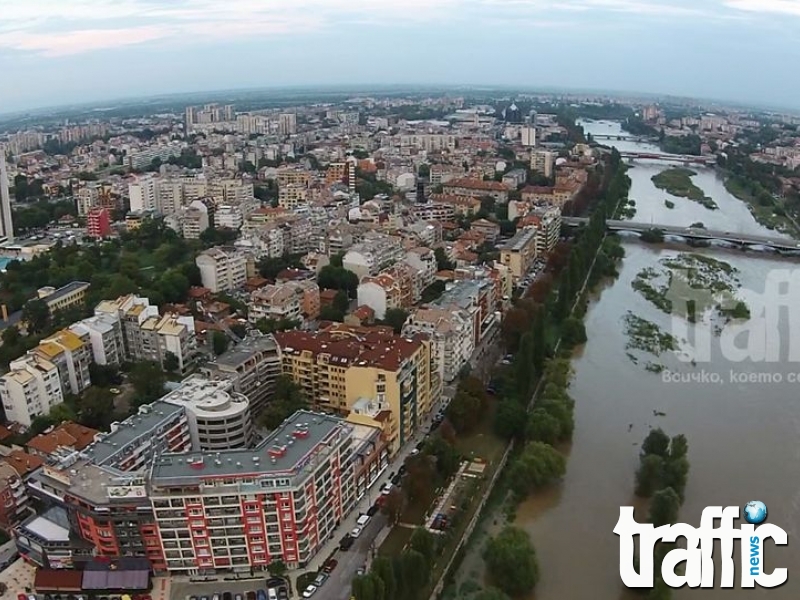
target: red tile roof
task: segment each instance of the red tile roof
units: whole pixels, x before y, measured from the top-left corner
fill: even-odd
[[[495,181],[485,181],[480,179],[470,178],[460,178],[462,179],[451,180],[444,184],[443,188],[463,188],[490,191],[502,191],[507,192],[508,188],[505,184]]]

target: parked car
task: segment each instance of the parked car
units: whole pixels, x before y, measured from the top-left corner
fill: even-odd
[[[246,600],[256,600],[256,594],[255,592],[251,590],[246,592]]]
[[[346,551],[352,547],[354,540],[351,534],[346,534],[342,539],[339,546],[341,551]]]
[[[222,600],[233,600],[233,597],[231,592],[227,592],[227,591],[222,594]]]
[[[324,572],[320,572],[317,576],[313,582],[313,585],[317,587],[318,588],[322,586],[328,578],[329,576],[328,574]]]
[[[378,512],[379,508],[380,508],[378,504],[376,503],[368,508],[367,513],[367,515],[372,516],[373,516]]]
[[[324,564],[322,568],[323,572],[327,573],[331,573],[336,567],[338,565],[338,561],[335,559],[328,559]]]
[[[267,594],[265,590],[261,589],[260,588],[257,592],[257,600],[267,600]]]
[[[362,566],[361,566],[357,568],[356,573],[357,576],[363,576],[365,573],[366,572],[364,567]]]
[[[361,527],[355,527],[350,533],[351,538],[356,539],[361,535],[362,529]]]
[[[303,598],[309,598],[313,596],[317,590],[318,589],[315,585],[311,584],[306,587],[302,594]]]
[[[240,593],[238,593],[234,595],[234,600],[244,600],[244,598],[242,594]]]

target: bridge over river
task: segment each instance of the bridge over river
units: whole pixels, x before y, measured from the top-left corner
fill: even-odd
[[[718,231],[699,228],[673,226],[648,223],[648,224],[631,221],[607,220],[606,224],[608,231],[627,231],[635,233],[643,233],[650,230],[660,230],[666,236],[677,236],[690,240],[713,241],[723,241],[743,248],[756,246],[765,247],[784,252],[789,251],[800,253],[800,242],[790,238],[774,236],[765,236],[727,231]],[[562,217],[562,223],[568,226],[575,227],[588,223],[588,218],[572,217]]]

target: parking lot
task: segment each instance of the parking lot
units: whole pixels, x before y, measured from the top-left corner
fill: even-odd
[[[270,578],[257,578],[244,580],[222,580],[207,582],[173,581],[170,596],[171,600],[276,600],[285,600],[292,597],[286,580]],[[271,597],[269,592],[271,588],[274,593]]]

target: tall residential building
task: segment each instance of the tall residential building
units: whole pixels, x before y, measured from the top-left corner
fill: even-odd
[[[89,369],[92,359],[92,348],[87,334],[82,335],[69,329],[64,329],[44,339],[30,352],[57,366],[63,392],[78,395],[91,385]]]
[[[10,242],[14,242],[14,232],[8,176],[7,172],[5,151],[5,146],[0,145],[0,236]]]
[[[223,228],[236,230],[240,229],[243,223],[243,217],[241,209],[237,206],[227,205],[220,205],[222,206],[217,206],[214,212],[214,223],[216,228]]]
[[[208,363],[202,369],[203,374],[213,380],[230,380],[233,384],[233,390],[249,398],[252,415],[257,416],[265,408],[275,392],[276,382],[281,372],[280,350],[275,339],[271,334],[261,336],[249,334],[245,340]]]
[[[308,564],[354,507],[356,501],[355,472],[361,461],[378,461],[381,453],[372,451],[380,437],[379,429],[368,428],[361,436],[355,432],[361,427],[332,416],[300,411],[289,418],[254,450],[232,450],[216,454],[160,455],[153,466],[149,483],[149,492],[168,570],[173,575],[207,572],[265,571],[271,562],[281,561],[291,570]]]
[[[111,220],[108,208],[96,207],[88,211],[87,220],[87,236],[97,239],[108,237],[111,233]]]
[[[556,155],[554,152],[542,150],[538,150],[531,153],[531,169],[540,173],[549,178],[553,176]]]
[[[29,426],[35,417],[49,414],[52,407],[63,402],[63,394],[59,372],[55,364],[36,354],[30,354],[10,363],[8,372],[0,378],[0,395],[7,420]]]
[[[537,229],[532,227],[518,231],[516,235],[510,240],[500,247],[500,262],[504,265],[509,268],[515,280],[518,280],[526,275],[530,269],[537,255]]]
[[[520,129],[521,142],[522,146],[529,147],[536,147],[536,131],[535,127],[531,126],[525,126]]]
[[[135,213],[139,213],[159,210],[156,192],[156,180],[151,176],[145,176],[137,179],[134,183],[130,183],[128,187],[131,211]]]
[[[247,278],[247,257],[244,253],[232,248],[215,247],[205,251],[196,257],[196,263],[200,271],[203,286],[215,293],[231,291],[243,286]]]
[[[279,115],[278,126],[278,135],[285,136],[293,135],[297,133],[297,117],[295,113],[282,113]]]
[[[96,183],[87,183],[85,186],[80,188],[75,194],[75,198],[78,216],[83,217],[87,216],[94,207],[98,206],[100,194],[100,185]]]
[[[294,331],[280,332],[274,335],[280,347],[283,373],[291,377],[303,390],[308,398],[320,409],[346,415],[350,412],[355,402],[363,398],[375,399],[388,406],[399,429],[399,445],[404,444],[418,432],[426,416],[441,393],[441,380],[433,367],[430,340],[425,336],[406,338],[395,335],[390,328],[366,328],[335,325],[323,330],[314,332]]]
[[[182,236],[186,239],[199,239],[202,233],[208,229],[210,225],[210,221],[208,212],[208,208],[205,203],[199,200],[193,200],[183,213],[181,223],[181,228]]]
[[[403,328],[402,334],[407,337],[420,333],[429,335],[432,342],[433,361],[443,381],[449,383],[456,379],[464,365],[469,361],[475,348],[472,318],[466,312],[435,306],[419,308],[410,315]]]
[[[402,246],[401,238],[382,234],[374,234],[358,244],[353,245],[346,253],[343,259],[343,267],[355,273],[360,279],[369,275],[376,275],[382,270],[390,266],[404,257],[405,253]]]
[[[101,365],[119,365],[125,362],[126,356],[121,323],[118,317],[106,314],[100,314],[74,323],[69,329],[81,337],[88,336],[92,349],[94,363]]]
[[[184,203],[184,185],[182,181],[171,179],[161,179],[156,181],[156,205],[159,212],[164,215],[176,214]]]

